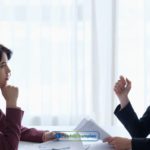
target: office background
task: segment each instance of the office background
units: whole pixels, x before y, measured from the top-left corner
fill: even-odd
[[[121,74],[129,78],[132,82],[132,88],[129,97],[135,109],[140,118],[146,108],[150,103],[150,16],[150,4],[149,0],[0,0],[0,42],[13,50],[14,54],[9,64],[12,71],[11,76],[10,83],[18,86],[20,90],[19,99],[19,104],[25,112],[23,123],[27,125],[75,125],[84,117],[89,117],[94,119],[98,123],[102,125],[114,125],[119,124],[112,113],[118,102],[112,87]],[[0,103],[0,107],[5,111],[5,103],[1,98]]]

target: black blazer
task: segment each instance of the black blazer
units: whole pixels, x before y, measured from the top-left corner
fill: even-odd
[[[150,105],[147,109],[143,116],[139,119],[138,118],[132,107],[131,103],[129,102],[126,107],[120,110],[120,105],[118,105],[114,112],[114,113],[117,117],[122,123],[128,131],[130,134],[132,138],[132,150],[150,150],[150,138],[146,138],[147,136],[150,132]]]

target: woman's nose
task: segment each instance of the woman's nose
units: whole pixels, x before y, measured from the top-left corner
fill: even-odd
[[[11,71],[9,67],[7,65],[7,73],[10,73]]]

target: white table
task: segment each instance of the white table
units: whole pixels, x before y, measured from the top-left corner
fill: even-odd
[[[123,126],[118,126],[106,127],[106,126],[101,128],[105,129],[110,135],[114,136],[129,137],[130,137],[130,136]],[[75,128],[72,126],[34,126],[34,128],[45,130],[56,131],[71,131]],[[17,150],[36,150],[38,149],[33,147],[38,147],[36,146],[40,143],[26,142],[21,141],[19,144],[19,149]],[[29,129],[31,127],[30,125]],[[86,144],[85,142],[84,144]]]

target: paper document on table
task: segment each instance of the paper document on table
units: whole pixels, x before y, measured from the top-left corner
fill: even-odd
[[[39,150],[84,150],[84,149],[83,145],[81,141],[48,141],[50,142],[45,142],[41,144],[39,144]]]
[[[35,143],[31,142],[20,141],[18,146],[18,150],[39,150],[39,146],[38,148],[39,143]]]
[[[90,145],[88,149],[86,150],[114,150],[113,146],[110,145],[106,143],[101,143],[103,142],[99,141],[97,142],[96,142]]]
[[[102,140],[108,137],[110,137],[110,134],[105,131],[105,130],[100,127],[91,119],[89,120],[83,119],[75,129],[75,131],[96,131],[99,135],[99,140]]]

